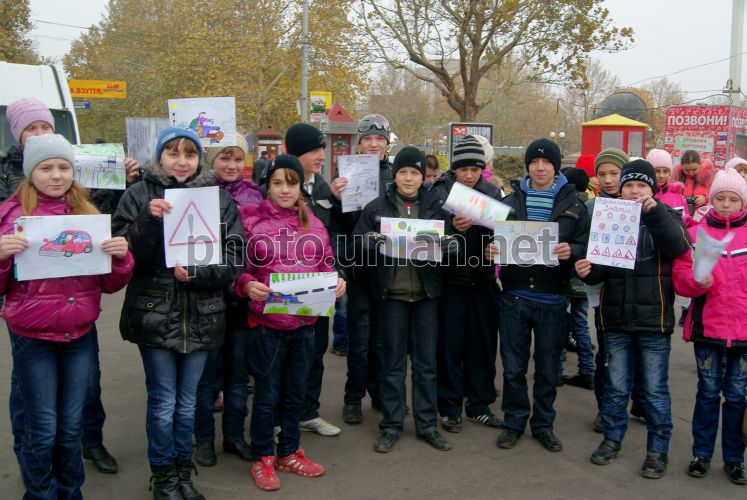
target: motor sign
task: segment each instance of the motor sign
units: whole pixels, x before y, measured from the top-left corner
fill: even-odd
[[[71,78],[68,82],[72,97],[77,98],[98,98],[121,99],[126,98],[126,81],[120,81],[86,80],[72,80]]]
[[[466,135],[479,135],[485,137],[491,145],[493,141],[493,125],[485,123],[469,123],[465,122],[457,123],[453,122],[448,124],[448,132],[447,136],[448,142],[448,163],[450,166],[454,146],[462,140]]]

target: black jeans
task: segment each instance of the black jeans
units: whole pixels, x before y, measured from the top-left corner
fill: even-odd
[[[466,397],[465,408],[467,415],[473,417],[488,413],[490,404],[496,401],[495,382],[499,316],[498,312],[499,300],[499,291],[496,282],[476,286],[446,286],[439,300],[438,316],[439,320],[438,365],[438,408],[441,415],[461,415],[463,402]]]
[[[381,401],[381,386],[382,380],[381,357],[381,335],[377,311],[379,302],[371,298],[370,292],[366,283],[351,280],[347,286],[348,343],[347,364],[347,377],[345,385],[344,404],[360,404],[367,390],[372,400]]]
[[[505,291],[501,297],[500,328],[500,350],[504,373],[504,387],[502,404],[506,428],[523,433],[531,412],[530,424],[533,435],[539,435],[552,430],[556,413],[553,407],[557,392],[556,387],[559,376],[557,368],[557,362],[567,336],[567,300],[559,304],[546,304],[519,297]],[[535,368],[533,391],[533,404],[530,409],[527,379],[528,362],[532,345],[532,332],[534,332],[534,351],[533,356]]]
[[[382,329],[383,379],[381,387],[383,416],[379,426],[381,432],[399,434],[403,431],[405,412],[405,385],[407,354],[410,354],[412,366],[412,402],[416,433],[424,434],[437,429],[437,379],[436,375],[437,353],[437,300],[427,298],[414,302],[395,300],[385,300],[379,303]]]
[[[322,388],[322,383],[324,368],[323,357],[328,348],[329,342],[329,337],[330,317],[319,317],[314,326],[314,357],[309,371],[306,388],[305,403],[305,408],[301,420],[310,420],[319,417],[320,399]]]

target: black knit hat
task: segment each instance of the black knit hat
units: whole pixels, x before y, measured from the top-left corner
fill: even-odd
[[[619,187],[621,191],[623,186],[626,182],[633,181],[640,181],[648,184],[651,188],[653,194],[657,193],[656,173],[654,168],[651,163],[641,159],[639,159],[628,163],[623,166],[620,179]]]
[[[392,171],[395,176],[397,172],[400,168],[407,167],[415,168],[420,171],[424,178],[425,177],[426,171],[426,161],[425,156],[417,147],[408,146],[399,151],[395,157]]]
[[[573,167],[563,168],[562,171],[563,175],[567,178],[569,184],[574,185],[576,189],[579,193],[586,191],[588,187],[590,179],[588,174],[582,169]]]
[[[289,154],[282,154],[274,158],[267,169],[266,177],[268,185],[274,172],[279,169],[286,168],[293,170],[298,174],[300,181],[303,184],[305,177],[303,168],[297,157]]]
[[[465,167],[474,167],[485,168],[486,164],[485,157],[485,151],[481,143],[473,135],[467,135],[459,142],[454,146],[452,156],[450,168],[455,169]]]
[[[546,159],[552,163],[556,174],[559,173],[561,164],[561,153],[557,144],[549,139],[543,138],[533,141],[527,148],[525,154],[525,167],[527,171],[530,163],[537,158],[542,158]]]
[[[326,148],[326,143],[323,134],[316,128],[311,125],[303,123],[297,123],[290,127],[286,133],[285,139],[286,149],[287,153],[298,157],[306,153],[319,148]]]

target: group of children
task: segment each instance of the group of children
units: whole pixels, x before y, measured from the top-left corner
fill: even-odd
[[[147,393],[146,429],[154,499],[203,499],[192,482],[193,433],[207,460],[213,456],[214,424],[209,403],[200,407],[199,398],[210,403],[222,388],[226,407],[223,420],[224,450],[252,461],[251,474],[259,488],[273,491],[281,487],[276,470],[317,478],[326,468],[308,459],[300,443],[299,424],[304,416],[307,381],[315,356],[314,317],[263,313],[273,272],[331,272],[338,264],[328,230],[303,198],[315,189],[302,162],[294,155],[279,155],[267,166],[265,191],[240,176],[248,145],[210,149],[205,156],[198,137],[188,129],[168,128],[159,135],[154,159],[144,167],[144,176],[125,191],[112,218],[112,237],[101,244],[101,251],[113,258],[110,274],[18,282],[13,273],[13,257],[28,249],[28,241],[13,229],[18,216],[99,213],[73,175],[75,160],[71,146],[40,113],[10,122],[24,125],[17,135],[24,178],[12,196],[0,206],[0,293],[5,296],[3,315],[10,333],[14,373],[28,431],[22,435],[18,457],[29,498],[79,497],[84,478],[81,456],[81,425],[86,384],[92,369],[93,335],[102,293],[112,293],[128,285],[120,321],[121,336],[138,346],[144,368]],[[731,481],[747,485],[740,430],[747,392],[747,332],[738,321],[747,311],[741,280],[747,272],[746,182],[732,165],[716,173],[708,190],[701,189],[707,173],[691,169],[692,158],[683,159],[685,196],[681,215],[666,205],[682,203],[671,180],[672,163],[664,151],[652,150],[647,160],[630,161],[621,150],[603,150],[594,162],[602,194],[642,203],[642,223],[635,270],[602,267],[577,259],[574,272],[588,285],[602,285],[596,319],[604,361],[597,359],[600,417],[605,439],[590,459],[597,464],[609,464],[619,453],[626,428],[626,406],[639,372],[640,400],[650,432],[642,476],[656,478],[664,474],[672,425],[667,376],[675,292],[694,299],[685,320],[685,339],[694,343],[699,378],[693,422],[693,457],[687,472],[698,478],[706,474],[715,447],[721,393],[725,399],[722,410],[723,465]],[[444,357],[437,324],[443,272],[438,262],[378,255],[381,245],[393,245],[382,229],[382,217],[444,221],[445,236],[422,235],[421,239],[448,256],[465,251],[467,243],[450,235],[469,234],[473,222],[461,215],[451,216],[442,209],[444,197],[424,186],[427,160],[418,149],[406,146],[396,156],[382,195],[364,208],[353,230],[352,249],[365,257],[358,263],[368,267],[381,325],[381,403],[383,414],[374,450],[388,453],[397,441],[404,425],[406,359],[412,359],[412,402],[417,437],[443,452],[452,446],[438,431],[438,412],[446,414],[440,402],[437,362]],[[219,185],[222,265],[168,267],[164,252],[163,216],[173,208],[165,199],[165,189],[190,189]],[[692,269],[692,245],[696,245],[699,230],[719,240],[731,231],[735,236],[710,275],[696,282]],[[485,167],[485,157],[471,151],[467,141],[453,180],[475,187]],[[244,440],[248,372],[256,378],[248,445]],[[490,411],[482,408],[471,418],[490,427],[504,426]],[[707,208],[699,225],[688,218],[688,205]],[[335,292],[338,298],[346,293],[346,281],[340,277]],[[333,184],[330,201],[344,189],[345,181]],[[360,418],[360,402],[348,410],[350,419]],[[488,262],[489,290],[495,293],[492,266]],[[308,144],[303,154],[323,148],[323,144]],[[561,260],[571,260],[571,250],[558,250]],[[456,420],[445,419],[441,425],[456,430]],[[215,373],[218,364],[223,368],[222,381]],[[474,362],[466,359],[453,361],[464,366]],[[279,424],[281,430],[274,444],[274,429]]]

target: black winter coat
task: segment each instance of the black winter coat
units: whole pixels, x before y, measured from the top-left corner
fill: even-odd
[[[521,290],[541,293],[566,294],[575,261],[585,256],[590,224],[590,219],[585,204],[580,199],[574,186],[566,183],[557,194],[549,222],[557,222],[559,226],[559,243],[569,243],[571,250],[571,258],[565,261],[561,260],[558,266],[551,267],[542,265],[524,266],[513,265],[501,267],[500,278],[503,290]],[[512,207],[514,211],[509,215],[508,220],[527,220],[526,201],[526,194],[522,189],[518,181],[512,181],[513,192],[505,197],[502,202]]]
[[[395,198],[397,194],[393,183],[385,194],[366,205],[354,230],[352,242],[352,250],[364,256],[365,265],[370,268],[371,289],[374,298],[385,300],[394,277],[395,259],[365,249],[363,245],[363,235],[369,232],[380,233],[381,217],[399,217]],[[447,212],[442,209],[443,202],[425,188],[421,187],[419,193],[419,219],[445,220],[445,234],[450,234],[452,231]],[[442,269],[440,263],[430,262],[418,262],[417,273],[423,285],[426,295],[430,298],[436,298],[441,295],[442,283]]]
[[[635,268],[627,269],[592,264],[591,272],[583,281],[591,285],[603,283],[600,293],[600,305],[597,316],[597,327],[604,331],[623,332],[657,332],[668,334],[673,332],[675,321],[673,307],[675,293],[672,280],[672,260],[690,249],[690,242],[688,233],[680,215],[661,202],[657,202],[657,206],[647,213],[642,212]]]
[[[120,331],[123,338],[136,344],[184,353],[214,349],[222,345],[225,323],[225,311],[224,290],[230,287],[240,272],[241,260],[245,254],[245,236],[238,209],[230,194],[219,189],[222,252],[222,264],[189,268],[191,278],[187,284],[176,280],[173,269],[165,267],[163,220],[150,215],[149,204],[152,199],[163,199],[165,189],[201,187],[212,185],[212,172],[202,164],[196,174],[181,184],[167,174],[159,164],[154,162],[147,166],[144,179],[127,190],[122,197],[112,220],[113,235],[124,236],[128,239],[135,261],[134,275],[127,289],[120,322]]]
[[[25,177],[23,171],[23,155],[19,145],[15,145],[10,147],[8,151],[0,159],[0,202],[5,201],[13,195],[21,182]]]
[[[495,264],[486,260],[484,256],[485,248],[491,243],[494,232],[490,229],[479,225],[474,225],[464,232],[459,232],[455,230],[455,234],[463,240],[462,249],[458,259],[443,268],[445,284],[456,286],[472,286],[490,283],[495,284],[496,277],[495,272]],[[445,203],[454,184],[457,180],[454,171],[449,170],[437,179],[429,191]],[[500,194],[497,187],[481,177],[472,189],[496,199],[500,199]],[[479,265],[472,265],[477,261]],[[448,218],[453,220],[453,215]]]

